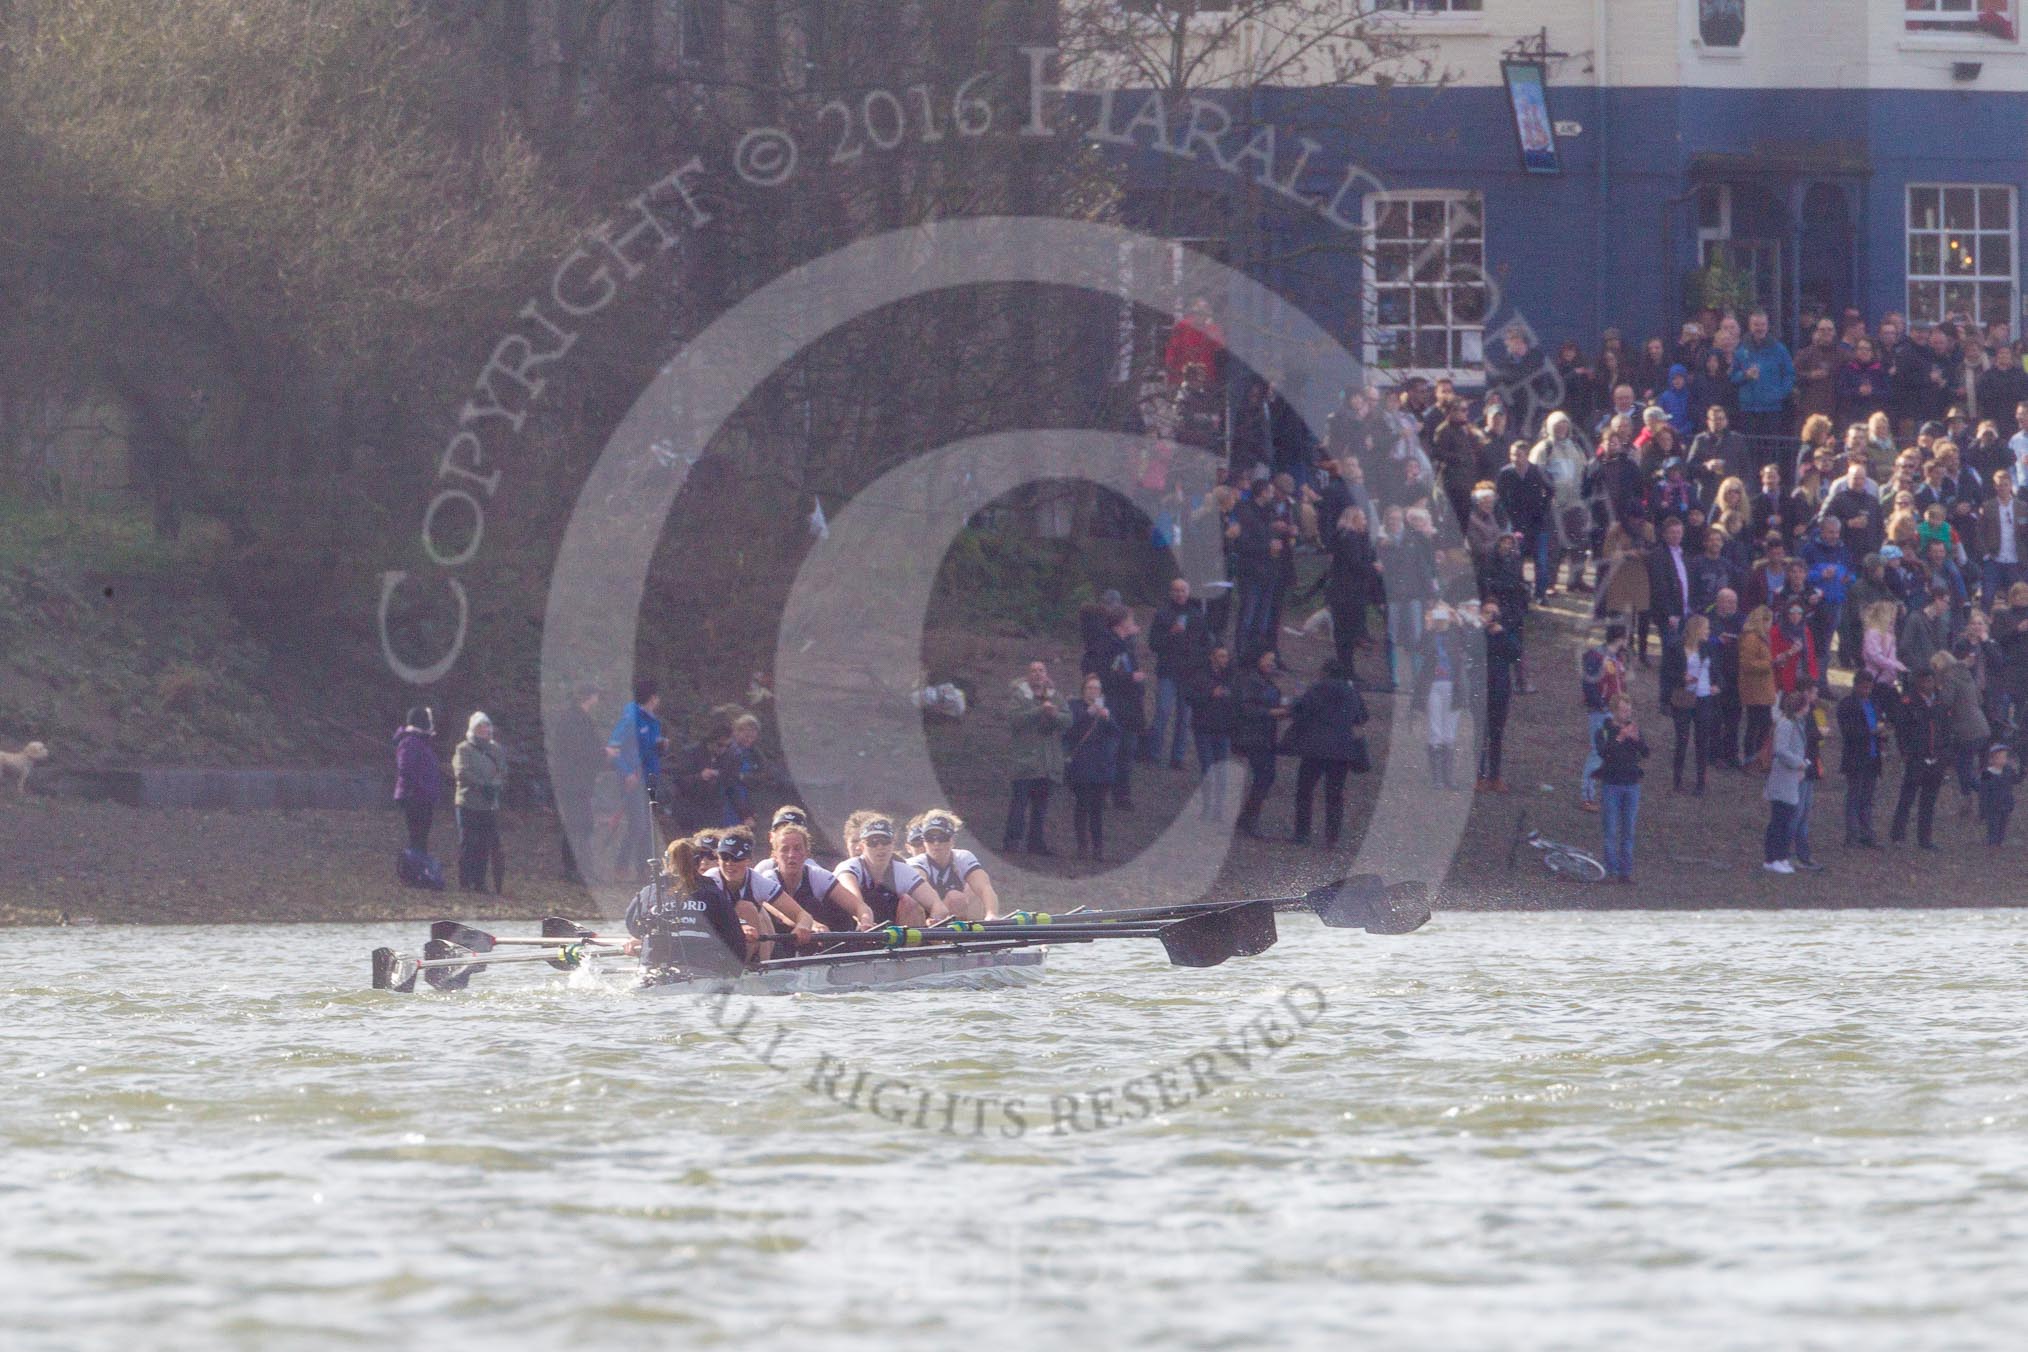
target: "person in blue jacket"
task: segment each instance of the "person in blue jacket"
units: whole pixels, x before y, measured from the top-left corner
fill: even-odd
[[[634,681],[634,699],[624,707],[607,741],[607,757],[623,782],[628,824],[617,863],[617,877],[637,880],[645,871],[644,862],[654,848],[651,812],[660,772],[660,756],[666,744],[659,716],[659,689],[657,681],[644,677]]]
[[[1771,335],[1767,312],[1758,309],[1749,318],[1748,333],[1732,358],[1731,379],[1737,389],[1743,431],[1749,438],[1762,439],[1753,447],[1758,463],[1766,463],[1772,446],[1790,437],[1794,429],[1788,425],[1787,405],[1797,382],[1792,356],[1786,346]]]
[[[1812,619],[1819,654],[1828,658],[1831,636],[1840,630],[1839,620],[1848,589],[1858,576],[1850,550],[1842,538],[1842,520],[1828,515],[1800,547],[1799,556],[1808,570],[1808,584],[1820,592],[1822,598]],[[1849,651],[1840,654],[1847,666],[1857,666],[1858,653]]]
[[[1669,367],[1665,388],[1657,396],[1657,405],[1665,411],[1680,437],[1688,440],[1698,432],[1698,426],[1693,416],[1690,374],[1685,366],[1679,364]]]

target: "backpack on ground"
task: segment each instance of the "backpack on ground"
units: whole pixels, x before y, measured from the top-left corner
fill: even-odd
[[[413,848],[405,848],[397,860],[397,878],[405,886],[435,891],[444,891],[446,886],[442,868],[439,862],[425,851]]]

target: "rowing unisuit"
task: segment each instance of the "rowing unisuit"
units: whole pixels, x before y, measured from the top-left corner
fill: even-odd
[[[952,849],[949,865],[939,867],[927,852],[910,857],[907,863],[921,873],[939,895],[964,891],[967,878],[984,867],[973,852],[962,849]]]
[[[750,873],[756,903],[764,903],[785,892],[819,923],[832,930],[852,930],[855,926],[854,916],[832,898],[837,880],[831,871],[813,862],[805,862],[801,867],[799,879],[793,889],[785,888],[782,881],[782,867],[776,860],[770,858],[759,863]]]
[[[898,858],[890,858],[887,866],[878,877],[864,858],[855,857],[840,863],[838,874],[848,875],[854,879],[878,923],[896,923],[900,897],[908,895],[924,882],[923,875],[912,865]]]

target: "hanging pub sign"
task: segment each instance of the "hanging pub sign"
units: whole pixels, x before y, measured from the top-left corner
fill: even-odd
[[[1562,168],[1555,127],[1548,108],[1546,69],[1543,62],[1532,60],[1508,60],[1501,64],[1510,100],[1522,166],[1527,172],[1535,174],[1559,174]]]
[[[1746,24],[1746,0],[1698,0],[1700,41],[1707,47],[1722,48],[1737,48],[1742,42]]]

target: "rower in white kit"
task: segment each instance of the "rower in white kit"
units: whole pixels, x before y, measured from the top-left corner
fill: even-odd
[[[775,952],[776,944],[762,943],[758,960],[787,955],[789,949],[807,945],[814,933],[823,929],[784,888],[778,879],[761,873],[751,865],[756,845],[752,833],[742,825],[722,832],[717,836],[717,866],[706,871],[704,876],[717,882],[737,908],[743,904],[755,908],[758,930],[764,938],[780,933],[788,937],[781,953]]]
[[[920,850],[907,861],[922,875],[950,913],[958,918],[977,921],[997,918],[1000,914],[998,898],[987,870],[972,851],[955,847],[955,837],[964,824],[954,813],[937,807],[920,816],[908,827],[911,840],[920,840]]]
[[[862,810],[847,818],[846,837],[857,846],[855,857],[842,861],[836,875],[840,890],[869,909],[877,923],[912,927],[938,923],[950,917],[950,910],[916,868],[895,854],[895,829],[890,817]]]

